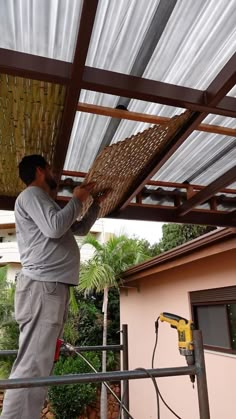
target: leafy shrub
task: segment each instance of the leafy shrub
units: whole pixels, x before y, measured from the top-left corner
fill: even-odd
[[[96,392],[97,386],[94,384],[89,383],[89,384],[64,385],[54,386],[49,389],[49,400],[54,414],[57,419],[76,419],[79,415],[83,414],[86,406],[96,400]],[[55,364],[54,373],[55,375],[59,375],[85,373],[91,372],[91,368],[85,363],[85,361],[78,356],[74,357],[60,357],[59,361]],[[93,366],[98,370],[100,369],[100,361],[97,355],[90,353],[85,353],[84,355]]]
[[[3,266],[5,267],[0,268],[0,349],[17,349],[18,345],[18,339],[19,333],[18,326],[15,320],[13,315],[14,309],[14,300],[15,284],[7,280],[7,272],[8,266]],[[2,357],[0,360],[0,379],[7,378],[10,372],[12,365],[15,359],[11,356],[12,357]]]
[[[17,322],[14,320],[10,320],[10,321],[2,325],[0,331],[0,349],[3,350],[9,350],[16,349],[18,348],[18,344],[19,330]],[[14,357],[12,356],[8,356],[10,357],[2,357],[0,360],[0,377],[1,379],[8,378],[9,375],[14,361]]]

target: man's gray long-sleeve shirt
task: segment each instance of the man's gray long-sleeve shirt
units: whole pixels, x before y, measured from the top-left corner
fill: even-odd
[[[15,208],[16,230],[18,244],[22,266],[23,273],[33,279],[43,281],[56,281],[73,285],[78,285],[80,255],[78,246],[72,233],[79,235],[86,235],[97,218],[100,206],[94,202],[87,213],[81,221],[76,221],[81,212],[82,206],[80,202],[77,198],[72,198],[62,210],[51,197],[39,187],[31,186],[23,191],[16,200]]]

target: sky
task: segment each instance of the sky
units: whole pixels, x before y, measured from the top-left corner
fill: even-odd
[[[104,219],[102,219],[105,231],[113,233],[117,235],[121,234],[125,234],[130,237],[134,236],[148,240],[152,244],[157,242],[161,239],[162,235],[162,227],[163,223],[157,222],[142,221],[128,220]],[[13,211],[0,211],[0,224],[7,223],[15,223],[14,213]]]
[[[142,221],[128,220],[104,219],[103,220],[104,226],[106,230],[113,233],[118,235],[121,234],[125,234],[130,237],[137,236],[135,237],[143,238],[147,240],[152,244],[160,241],[162,237],[162,227],[163,223],[157,222]]]

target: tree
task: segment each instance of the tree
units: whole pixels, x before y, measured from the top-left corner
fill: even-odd
[[[196,225],[186,224],[171,224],[163,224],[162,229],[163,234],[162,238],[159,242],[152,245],[145,239],[135,239],[142,243],[146,252],[150,257],[154,257],[164,252],[183,244],[215,229],[215,227],[207,226]]]
[[[84,244],[89,244],[93,246],[95,250],[94,257],[82,266],[80,274],[80,281],[78,289],[81,291],[85,291],[86,294],[95,291],[99,293],[103,291],[103,306],[102,310],[103,314],[103,346],[107,344],[108,310],[109,288],[119,286],[121,279],[121,273],[130,267],[143,261],[148,258],[143,245],[140,241],[128,238],[124,235],[117,237],[115,236],[111,238],[104,244],[100,244],[92,235],[88,235],[84,240]],[[106,387],[102,384],[101,399],[101,419],[107,419],[107,396]],[[102,371],[106,372],[106,352],[103,350],[102,359]]]
[[[159,244],[161,253],[185,243],[211,231],[215,229],[214,227],[197,225],[185,224],[164,224],[162,228],[163,234],[162,239]]]

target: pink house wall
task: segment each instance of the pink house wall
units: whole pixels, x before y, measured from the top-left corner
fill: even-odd
[[[121,291],[121,324],[127,323],[129,336],[129,357],[130,369],[141,367],[150,368],[152,352],[155,338],[154,323],[159,314],[163,311],[172,312],[190,319],[189,291],[191,291],[236,285],[236,249],[228,251],[154,274],[150,277],[139,280],[140,290],[132,289]],[[205,351],[210,406],[212,419],[236,419],[235,399],[236,377],[236,356]],[[176,377],[174,378],[159,378],[158,383],[162,394],[171,407],[184,419],[199,419],[197,392],[197,388],[193,389],[188,377]],[[130,410],[135,419],[156,419],[156,402],[154,388],[150,379],[130,381]],[[159,329],[159,341],[155,361],[155,367],[165,367],[185,365],[185,358],[179,355],[177,344],[177,332],[166,323],[161,323]],[[162,405],[161,407],[162,419],[172,419],[173,415]]]

